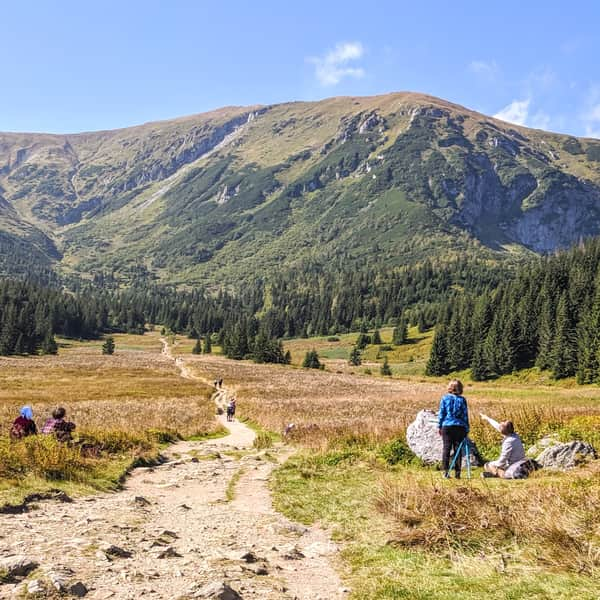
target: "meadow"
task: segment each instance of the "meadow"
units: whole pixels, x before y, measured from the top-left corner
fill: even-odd
[[[113,356],[102,356],[100,342],[78,342],[59,340],[59,356],[0,358],[0,496],[0,502],[15,501],[30,492],[45,488],[66,486],[75,491],[115,487],[126,470],[138,460],[155,460],[162,444],[179,438],[214,434],[218,429],[214,416],[214,407],[210,398],[213,389],[200,383],[181,378],[172,361],[161,354],[162,345],[157,334],[151,333],[143,336],[115,335],[116,351]],[[76,423],[75,443],[70,447],[55,443],[53,439],[42,435],[12,443],[7,439],[11,424],[22,405],[31,405],[39,429],[56,406],[65,406],[68,419]]]
[[[0,504],[16,501],[28,492],[58,487],[75,494],[116,487],[125,472],[136,462],[155,460],[161,445],[177,438],[218,434],[211,401],[212,381],[222,377],[227,390],[237,396],[239,414],[267,439],[269,431],[279,434],[292,422],[295,426],[286,440],[295,454],[276,471],[272,486],[276,508],[302,523],[320,522],[342,546],[342,571],[354,599],[439,598],[596,598],[600,579],[600,461],[567,474],[538,472],[527,481],[511,482],[476,479],[444,482],[435,467],[425,467],[408,452],[404,440],[406,426],[422,408],[436,409],[446,381],[419,374],[431,335],[410,331],[413,342],[387,351],[394,377],[380,376],[381,350],[373,345],[366,349],[362,366],[349,367],[346,356],[357,335],[339,336],[339,342],[321,338],[285,342],[292,353],[292,365],[258,365],[250,361],[231,361],[217,354],[192,355],[193,340],[169,335],[172,356],[182,358],[197,380],[182,379],[172,360],[163,355],[157,331],[141,336],[116,336],[117,352],[112,356],[101,356],[101,341],[82,343],[62,340],[58,357],[0,358],[0,428],[5,433],[21,405],[32,404],[39,426],[55,405],[64,405],[77,425],[77,438],[100,451],[91,457],[41,436],[12,444],[0,436]],[[527,445],[551,431],[563,439],[585,439],[600,449],[600,387],[551,382],[545,374],[532,371],[481,384],[466,380],[465,392],[471,410],[472,436],[488,459],[499,450],[500,436],[477,417],[483,411],[498,419],[512,418]],[[308,349],[316,348],[325,365],[325,370],[302,369],[298,366]],[[384,345],[392,330],[382,330]]]
[[[524,481],[481,480],[477,468],[472,480],[443,481],[435,467],[424,467],[411,455],[404,442],[405,428],[421,408],[436,409],[447,380],[416,375],[402,378],[366,375],[359,369],[343,368],[340,358],[325,358],[326,371],[227,360],[218,356],[186,357],[190,369],[207,381],[223,376],[226,387],[237,394],[239,415],[280,434],[288,423],[296,424],[287,440],[299,451],[276,472],[273,489],[277,509],[306,524],[318,522],[332,530],[343,549],[345,576],[356,599],[437,598],[596,598],[600,583],[600,461],[565,474],[539,471]],[[533,372],[484,383],[467,382],[465,394],[470,402],[472,436],[487,459],[496,458],[501,437],[478,417],[480,411],[501,419],[513,419],[527,446],[549,432],[564,440],[582,439],[600,448],[600,389],[595,386],[575,386],[569,381],[557,386],[541,372],[532,384]],[[288,346],[299,348],[298,354],[313,346],[326,356],[328,340],[324,339],[292,341]],[[188,341],[180,340],[174,348],[185,358]]]

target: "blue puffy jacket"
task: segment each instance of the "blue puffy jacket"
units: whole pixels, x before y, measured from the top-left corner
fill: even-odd
[[[469,423],[467,402],[464,397],[448,393],[441,398],[438,419],[438,424],[439,428],[451,426],[459,426],[464,427],[469,433]]]

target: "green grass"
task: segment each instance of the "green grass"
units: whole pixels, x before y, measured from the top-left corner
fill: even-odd
[[[573,598],[590,599],[597,598],[598,578],[563,572],[553,572],[537,565],[520,563],[518,555],[504,557],[499,553],[436,553],[397,545],[394,541],[394,525],[375,509],[379,485],[383,476],[402,481],[407,473],[438,482],[439,473],[414,467],[388,468],[376,461],[352,454],[346,459],[330,454],[306,454],[295,456],[276,471],[272,482],[275,508],[291,518],[306,524],[318,522],[324,527],[331,527],[334,539],[342,543],[343,573],[345,582],[352,590],[351,598],[365,600],[420,599],[437,600],[459,598],[471,599],[494,598],[510,600],[520,599]],[[503,485],[515,485],[499,481],[494,483],[501,493]],[[484,480],[473,480],[473,485],[484,486]]]
[[[245,471],[244,467],[241,467],[233,474],[228,483],[225,494],[227,502],[230,502],[234,500],[235,496],[236,487],[240,479]]]

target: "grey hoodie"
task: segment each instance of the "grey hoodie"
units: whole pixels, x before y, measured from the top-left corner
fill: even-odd
[[[493,462],[497,467],[504,470],[513,464],[526,458],[525,451],[520,437],[515,432],[504,437],[502,444],[501,453],[499,459]]]

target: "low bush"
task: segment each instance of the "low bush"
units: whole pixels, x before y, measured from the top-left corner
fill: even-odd
[[[600,567],[600,539],[598,529],[600,518],[600,487],[597,474],[556,481],[529,480],[523,485],[510,484],[501,486],[450,485],[420,478],[414,474],[405,473],[401,481],[388,478],[382,480],[376,502],[378,509],[397,523],[393,539],[396,544],[411,547],[419,547],[436,552],[445,551],[513,553],[518,549],[519,555],[533,562],[552,569],[594,574]]]

